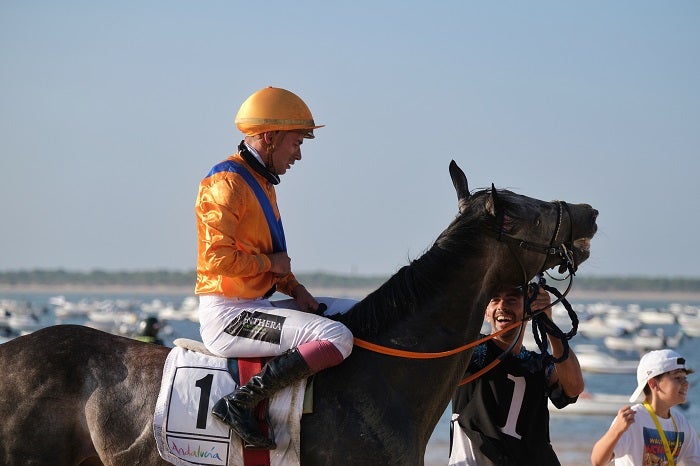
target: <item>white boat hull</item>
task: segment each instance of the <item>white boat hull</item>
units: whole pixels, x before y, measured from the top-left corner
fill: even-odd
[[[549,410],[551,414],[564,415],[601,415],[614,416],[622,406],[630,405],[627,395],[597,394],[591,394],[585,393],[580,395],[578,401],[559,410],[549,401]]]

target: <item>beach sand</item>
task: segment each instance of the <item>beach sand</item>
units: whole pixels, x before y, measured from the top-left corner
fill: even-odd
[[[553,442],[553,447],[562,465],[563,466],[590,466],[590,456],[592,445],[584,444],[572,440],[568,441]],[[448,462],[449,448],[449,442],[445,441],[433,441],[428,446],[425,457],[425,466],[446,466]]]

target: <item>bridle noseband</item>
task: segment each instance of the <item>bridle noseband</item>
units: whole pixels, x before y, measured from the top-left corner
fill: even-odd
[[[571,275],[575,275],[575,264],[572,250],[573,242],[573,228],[571,228],[569,240],[571,245],[568,248],[565,241],[557,245],[556,243],[560,233],[565,214],[571,219],[571,214],[567,203],[563,201],[553,201],[558,205],[557,216],[557,223],[552,237],[549,244],[545,245],[531,242],[517,238],[506,233],[503,227],[504,215],[501,211],[497,217],[498,221],[497,232],[487,227],[485,230],[489,235],[494,236],[500,241],[512,246],[522,249],[546,255],[539,273],[545,272],[547,257],[553,255],[559,256],[561,260],[560,265],[564,265]],[[511,250],[516,258],[520,266],[526,281],[528,280],[527,273],[517,254]]]

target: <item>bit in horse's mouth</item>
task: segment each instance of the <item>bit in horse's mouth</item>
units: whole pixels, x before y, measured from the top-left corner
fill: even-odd
[[[582,238],[574,240],[573,244],[575,248],[576,248],[582,251],[590,252],[590,245],[591,237],[585,237],[587,238]]]

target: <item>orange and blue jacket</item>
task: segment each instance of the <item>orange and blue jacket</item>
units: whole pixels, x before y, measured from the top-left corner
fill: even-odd
[[[251,185],[256,182],[269,202],[270,214],[281,225],[274,186],[250,167],[238,153],[216,165],[200,183],[195,209],[197,225],[198,243],[196,294],[218,294],[223,296],[250,299],[262,297],[274,286],[281,292],[291,296],[291,292],[299,284],[292,273],[278,278],[270,271],[271,263],[266,254],[279,252],[279,245],[273,246],[273,235],[262,206]],[[243,168],[248,173],[240,173],[233,167]]]

